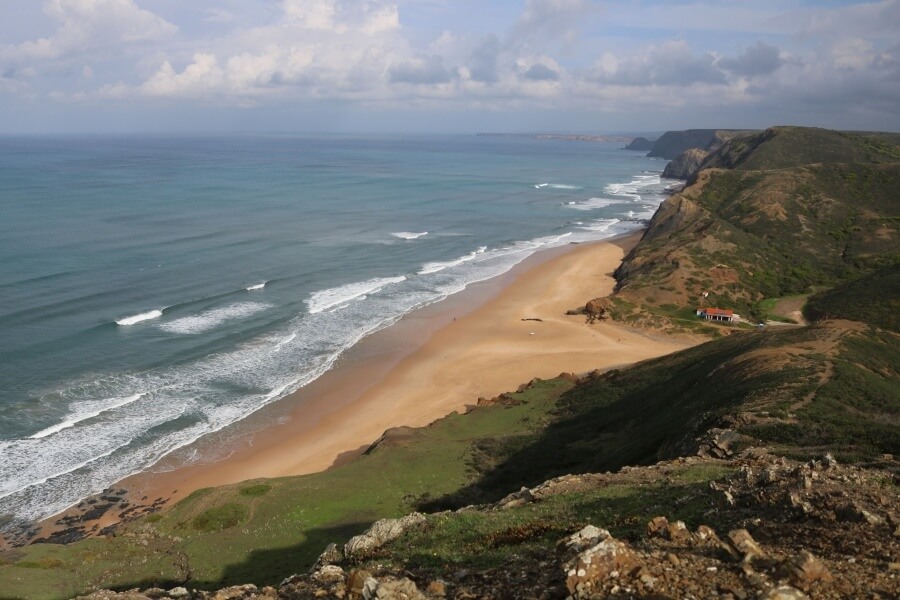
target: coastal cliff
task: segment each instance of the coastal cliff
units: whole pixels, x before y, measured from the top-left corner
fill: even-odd
[[[667,131],[658,139],[654,143],[647,156],[672,160],[688,150],[695,148],[706,149],[716,142],[718,129],[690,129],[681,131]]]
[[[819,598],[894,597],[900,594],[900,497],[894,492],[900,481],[900,332],[897,328],[900,161],[900,136],[843,133],[781,127],[730,139],[708,157],[688,186],[662,203],[642,237],[616,271],[616,292],[588,303],[579,325],[598,335],[614,334],[609,322],[634,326],[646,336],[692,334],[695,347],[634,365],[533,381],[423,427],[390,430],[357,458],[318,474],[247,482],[201,490],[161,512],[140,517],[100,537],[68,545],[38,544],[0,553],[0,598],[67,598],[102,588],[144,591],[92,593],[90,600],[292,600],[304,598],[651,597]],[[708,325],[693,313],[700,300],[762,320],[777,316],[779,302],[809,296],[808,326],[787,323],[758,330],[745,325]]]
[[[692,148],[681,154],[667,164],[662,175],[665,178],[687,180],[698,170],[709,153],[705,150],[697,148]]]

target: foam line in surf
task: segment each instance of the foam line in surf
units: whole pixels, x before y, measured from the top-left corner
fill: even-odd
[[[395,237],[406,240],[414,240],[428,235],[429,231],[419,232],[413,232],[404,231],[400,232],[395,232],[391,234]]]
[[[587,231],[598,232],[606,232],[614,225],[620,223],[619,219],[611,218],[613,219],[599,219],[590,223],[581,225],[579,229]]]
[[[562,190],[578,190],[583,189],[582,187],[568,184],[561,184],[545,182],[546,183],[534,184],[535,189],[542,189],[546,188]]]
[[[472,261],[480,255],[485,253],[487,250],[487,246],[481,246],[476,250],[465,255],[457,259],[449,261],[439,261],[424,264],[417,274],[424,275],[438,272],[448,268],[460,265],[466,262]]]
[[[267,283],[268,282],[264,282],[252,285],[245,288],[246,291],[254,291],[264,289]]]
[[[328,309],[379,291],[387,285],[398,283],[406,280],[405,276],[384,278],[375,278],[360,282],[351,283],[336,287],[315,292],[306,301],[310,315],[320,313]]]
[[[44,429],[30,436],[29,439],[38,439],[46,437],[68,428],[72,427],[81,422],[98,416],[106,412],[125,406],[134,402],[141,398],[144,394],[136,394],[123,398],[115,399],[116,402],[108,406],[88,412],[80,414],[77,413],[70,416],[60,423],[54,425]]]
[[[227,321],[244,318],[265,310],[271,307],[270,304],[254,302],[243,302],[203,312],[197,315],[188,316],[159,324],[159,328],[169,333],[182,334],[196,334],[212,329]]]
[[[566,207],[576,210],[588,211],[607,207],[613,205],[626,203],[625,201],[605,198],[591,198],[582,202],[569,202],[565,204]]]
[[[159,308],[158,310],[153,310],[116,320],[116,324],[122,326],[129,326],[144,321],[161,317],[163,313]]]

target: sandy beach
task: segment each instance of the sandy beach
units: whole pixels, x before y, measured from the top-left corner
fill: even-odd
[[[394,326],[365,340],[351,357],[317,381],[282,401],[277,425],[271,422],[280,409],[264,410],[250,419],[269,422],[231,444],[228,457],[162,472],[139,474],[121,482],[133,498],[178,500],[196,489],[257,478],[297,475],[320,471],[355,457],[387,429],[398,426],[421,426],[477,403],[478,397],[494,397],[536,377],[549,378],[564,372],[577,373],[623,365],[673,352],[691,344],[687,340],[659,339],[607,322],[587,323],[584,315],[566,315],[567,310],[585,305],[586,300],[611,294],[615,282],[611,275],[629,248],[640,240],[641,231],[614,240],[571,246],[533,256],[502,278],[457,295],[429,309],[413,313]]]

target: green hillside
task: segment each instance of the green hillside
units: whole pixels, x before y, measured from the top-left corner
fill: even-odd
[[[884,162],[900,155],[900,148],[874,137],[800,128],[775,128],[756,136],[734,139],[716,154],[719,167],[702,170],[693,183],[665,202],[653,218],[648,231],[617,272],[619,305],[625,318],[663,319],[700,302],[701,292],[708,292],[707,304],[734,309],[757,320],[766,317],[763,300],[834,286],[896,262],[900,256],[900,235],[897,228],[900,216],[900,159]],[[864,159],[869,162],[844,162]]]
[[[878,270],[871,274],[810,297],[804,309],[806,318],[812,321],[831,318],[851,319],[868,323],[896,332],[900,330],[900,265],[894,264]]]
[[[861,133],[848,133],[816,128],[790,127],[781,126],[770,128],[760,133],[738,136],[728,141],[706,159],[702,168],[722,168],[748,170],[763,170],[778,169],[823,163],[879,163],[900,161],[900,149],[890,137]]]

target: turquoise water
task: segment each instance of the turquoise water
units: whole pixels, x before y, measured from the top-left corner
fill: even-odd
[[[403,314],[502,273],[541,248],[608,237],[640,226],[661,200],[665,184],[659,176],[663,163],[609,144],[491,137],[424,137],[252,137],[0,138],[0,513],[28,520],[53,514],[205,435],[236,421],[318,377],[347,349],[367,334],[393,323]]]

